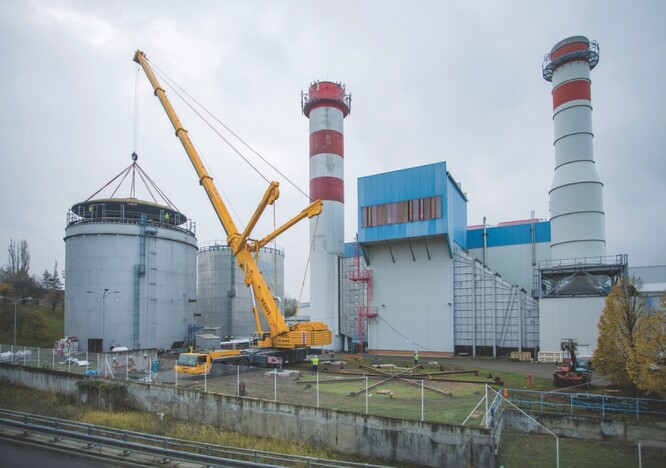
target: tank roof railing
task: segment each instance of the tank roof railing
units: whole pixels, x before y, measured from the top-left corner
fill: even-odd
[[[218,240],[212,241],[206,241],[198,243],[198,248],[199,252],[213,251],[218,250],[231,250],[228,244],[224,241]],[[259,251],[271,253],[277,251],[280,255],[285,256],[285,248],[280,245],[273,245],[269,246],[264,246]]]
[[[183,232],[196,236],[196,223],[189,219],[179,225],[177,217],[170,217],[158,216],[154,214],[149,214],[137,211],[104,209],[95,211],[90,214],[86,213],[82,216],[69,210],[67,214],[67,227],[82,224],[101,223],[130,224],[141,225],[143,218],[147,226],[151,226]]]

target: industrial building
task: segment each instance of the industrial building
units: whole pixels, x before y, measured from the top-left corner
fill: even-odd
[[[657,304],[666,284],[666,267],[630,268],[626,253],[606,254],[603,186],[594,161],[590,72],[599,62],[599,45],[583,36],[573,36],[558,42],[546,56],[541,68],[545,81],[552,83],[554,173],[550,191],[550,218],[509,221],[494,225],[467,225],[467,198],[446,160],[358,178],[357,233],[355,241],[344,243],[344,120],[351,112],[351,97],[343,84],[316,80],[301,97],[302,112],[309,120],[310,199],[323,201],[323,213],[311,219],[310,305],[306,308],[310,320],[324,322],[333,333],[332,350],[407,355],[417,351],[430,358],[457,354],[499,356],[514,350],[559,351],[561,338],[577,338],[580,355],[592,354],[596,345],[597,325],[608,292],[622,274],[642,277],[651,306]],[[90,199],[72,206],[66,232],[66,335],[77,335],[90,351],[108,346],[110,341],[130,347],[166,347],[200,327],[216,331],[220,339],[245,338],[255,331],[251,297],[230,248],[219,241],[197,244],[192,223],[169,203],[160,204],[129,199]],[[259,254],[259,266],[274,297],[284,297],[284,250],[264,247]]]
[[[468,242],[479,240],[475,230],[467,231],[467,199],[447,169],[446,161],[433,164],[360,178],[358,182],[359,229],[357,245],[350,245],[347,251],[350,255],[342,261],[344,275],[341,279],[343,295],[350,302],[344,304],[341,315],[346,324],[348,347],[358,343],[374,354],[410,354],[417,350],[430,356],[449,356],[457,353],[498,355],[502,350],[535,348],[538,343],[539,322],[537,302],[520,286],[506,281],[470,253]]]

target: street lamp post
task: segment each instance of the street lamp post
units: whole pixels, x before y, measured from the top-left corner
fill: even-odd
[[[102,298],[102,339],[101,348],[102,353],[104,349],[105,329],[105,299],[107,295],[119,293],[120,291],[116,290],[114,291],[110,291],[109,288],[105,288],[103,292],[101,293],[96,292],[88,290],[86,293],[98,295]]]
[[[31,297],[17,299],[15,300],[7,297],[1,296],[0,297],[2,299],[8,300],[14,304],[14,318],[13,341],[13,345],[15,348],[16,344],[16,334],[17,314],[17,306],[20,302],[25,301],[31,300],[33,298]]]

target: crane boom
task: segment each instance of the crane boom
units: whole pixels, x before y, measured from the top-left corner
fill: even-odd
[[[154,73],[145,54],[137,50],[133,58],[144,70],[153,89],[175,130],[175,134],[179,138],[216,213],[227,235],[227,242],[235,257],[239,267],[245,273],[245,284],[251,288],[255,304],[253,308],[257,329],[259,346],[289,349],[319,345],[329,345],[332,341],[332,334],[324,322],[304,322],[289,326],[282,315],[276,302],[257,265],[253,252],[258,255],[259,249],[290,227],[306,217],[310,218],[321,213],[323,203],[319,200],[313,202],[293,218],[264,239],[254,242],[249,241],[249,236],[266,206],[273,204],[279,197],[279,182],[271,182],[260,203],[243,233],[239,232],[211,177],[208,173],[198,153]],[[257,307],[266,319],[269,329],[267,334],[261,330]]]

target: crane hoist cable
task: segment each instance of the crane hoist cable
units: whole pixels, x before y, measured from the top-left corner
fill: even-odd
[[[166,84],[173,92],[175,94],[215,133],[242,159],[263,179],[268,183],[271,181],[256,167],[225,137],[221,134],[219,130],[212,125],[188,100],[183,97],[184,94],[198,105],[202,109],[211,116],[212,114],[183,90],[182,94],[178,91],[183,89],[173,80],[165,74],[151,62],[152,67],[156,70],[156,75],[163,79]]]
[[[314,230],[313,230],[307,259],[300,290],[298,300],[296,305],[296,309],[295,316],[298,312],[298,306],[301,302],[309,265],[311,261],[311,255],[314,248],[314,243],[318,226],[319,219],[320,219],[318,214],[316,218]]]
[[[176,95],[203,121],[224,141],[252,167],[265,181],[269,182],[267,178],[262,175],[251,163],[244,158],[241,153],[213,127],[200,113],[196,111],[190,103],[176,90],[174,86],[177,86],[174,81],[162,72],[159,75],[166,83],[170,90]],[[230,197],[228,197],[223,189],[220,186],[218,189],[226,200],[227,204],[236,217],[240,226],[244,228],[244,223],[242,223],[241,218],[236,210],[235,206]],[[211,165],[206,160],[201,151],[197,147],[197,150],[202,160],[207,167],[214,178],[217,178]],[[138,63],[136,67],[138,75],[139,73],[140,75],[141,67]],[[191,144],[196,147],[197,146],[193,141]],[[156,69],[156,68],[151,61],[151,65]],[[171,84],[172,81],[174,85]]]
[[[267,181],[268,181],[250,162],[209,123],[177,92],[175,90],[176,87],[186,96],[206,113],[252,152],[298,191],[308,199],[311,197],[297,185],[288,177],[244,140],[236,133],[220,120],[204,106],[173,80],[169,77],[161,70],[150,61],[153,68],[159,72],[160,77],[169,82],[168,85],[182,100],[214,130],[233,150]]]
[[[133,134],[133,145],[132,149],[134,154],[132,155],[137,154],[138,138],[138,129],[139,109],[138,88],[139,84],[139,80],[140,68],[137,66],[136,68],[134,94],[135,92],[134,101],[134,111]]]
[[[150,63],[155,72],[178,97],[221,139],[259,175],[267,182],[271,182],[226,138],[190,103],[193,102],[208,115],[226,130],[295,188],[309,200],[310,198],[306,193],[278,169],[255,150],[237,134],[221,121],[204,106],[200,103],[151,61],[146,58]],[[306,263],[299,301],[302,295],[303,288],[311,256],[310,252]],[[318,214],[311,242],[314,242],[319,218]],[[233,204],[229,202],[229,197],[226,197],[230,205],[234,211]],[[187,96],[189,101],[182,96]],[[236,212],[236,218],[239,219],[239,217]],[[139,65],[136,70],[139,71]]]

